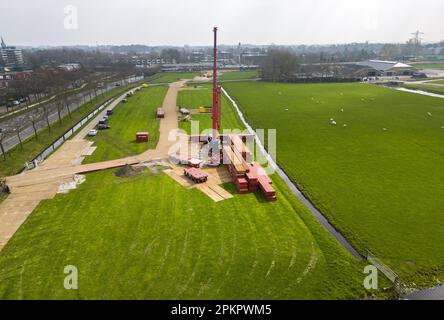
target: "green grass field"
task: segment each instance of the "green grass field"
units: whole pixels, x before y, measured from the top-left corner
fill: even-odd
[[[273,177],[273,185],[277,191],[278,202],[267,203],[260,194],[239,195],[231,183],[224,186],[235,198],[216,203],[196,189],[187,190],[164,174],[147,171],[134,177],[121,178],[108,171],[88,174],[85,182],[67,195],[58,195],[53,199],[42,202],[0,253],[0,299],[316,299],[353,299],[371,296],[386,297],[388,292],[367,292],[362,286],[364,264],[357,261],[330,235],[292,194],[279,177]],[[68,291],[63,288],[65,265],[75,265],[79,271],[79,291]],[[242,126],[237,118],[222,122],[225,128]],[[200,97],[192,101],[209,99],[205,91],[191,91]],[[135,129],[134,114],[127,118],[128,127]],[[224,107],[224,114],[235,114],[228,105]],[[102,144],[101,148],[114,150],[113,144]],[[380,278],[380,287],[388,287],[386,279]],[[113,116],[120,116],[124,109],[119,107]]]
[[[159,138],[159,122],[155,117],[157,108],[161,106],[167,90],[167,86],[153,86],[137,92],[130,98],[126,104],[119,104],[114,110],[113,114],[109,119],[110,129],[101,131],[97,136],[90,139],[97,148],[91,156],[86,157],[84,163],[90,163],[108,160],[118,159],[127,156],[136,155],[156,146]],[[148,131],[150,135],[150,139],[148,143],[137,143],[135,140],[135,133],[140,131]]]
[[[247,119],[254,128],[277,128],[277,161],[303,191],[342,233],[363,253],[368,249],[397,271],[405,283],[415,282],[419,287],[436,284],[435,277],[444,280],[444,184],[444,100],[362,84],[292,84],[246,83],[228,83],[224,86],[244,111]],[[337,126],[330,124],[330,118],[336,119]]]
[[[148,82],[152,84],[165,83],[170,83],[183,79],[191,79],[199,75],[199,73],[197,72],[166,72],[162,73],[159,73],[147,79]]]
[[[426,84],[408,84],[406,83],[402,86],[408,89],[419,90],[425,91],[437,94],[443,94],[444,96],[444,87],[431,86]]]
[[[247,71],[238,71],[226,72],[218,78],[220,81],[235,80],[239,80],[254,79],[259,77],[259,74],[257,70],[249,70]]]
[[[420,63],[416,64],[413,64],[413,66],[419,69],[433,69],[440,70],[444,69],[444,63]]]
[[[0,155],[0,177],[2,177],[16,174],[24,166],[25,162],[30,161],[34,158],[48,146],[77,123],[85,117],[102,103],[112,97],[120,94],[134,86],[135,84],[113,89],[103,95],[99,96],[72,112],[71,119],[68,115],[62,118],[62,123],[56,122],[51,125],[51,132],[49,132],[47,128],[39,132],[37,140],[34,135],[23,143],[23,151],[19,144],[7,152],[7,158],[6,162]]]
[[[428,81],[427,83],[439,84],[443,84],[444,86],[444,80],[442,79],[440,80],[436,80]]]
[[[198,190],[187,190],[166,175],[146,173],[130,178],[117,178],[110,171],[88,174],[86,183],[67,195],[59,195],[54,199],[41,203],[0,254],[0,299],[262,299],[306,299],[359,298],[367,295],[362,286],[363,266],[355,260],[326,232],[289,192],[279,179],[274,182],[280,200],[274,203],[266,203],[259,194],[237,195],[233,198],[216,204]],[[79,290],[65,290],[63,286],[65,265],[75,265],[79,271]],[[226,186],[233,193],[233,187]]]
[[[210,85],[204,85],[198,90],[190,90],[180,91],[178,97],[178,105],[191,109],[195,109],[201,106],[212,106],[212,91]],[[223,128],[236,129],[244,130],[244,127],[234,110],[231,106],[229,101],[223,95],[222,100],[222,116],[221,123]],[[211,114],[199,114],[191,116],[192,121],[199,121],[199,128],[200,132],[203,130],[212,128],[212,119]],[[189,134],[191,133],[191,122],[181,122],[178,126]]]

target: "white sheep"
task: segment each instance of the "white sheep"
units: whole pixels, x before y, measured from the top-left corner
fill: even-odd
[[[426,113],[429,114],[427,115],[431,117],[432,115],[432,113],[431,112]]]
[[[336,121],[332,121],[331,124],[333,125],[337,125]]]
[[[347,127],[347,124],[343,124],[343,127]]]

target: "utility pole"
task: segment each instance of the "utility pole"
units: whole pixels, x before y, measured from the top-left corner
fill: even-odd
[[[416,32],[412,33],[411,34],[415,37],[411,40],[413,40],[414,48],[415,51],[414,52],[415,58],[417,58],[419,54],[419,52],[421,45],[421,41],[423,40],[420,36],[424,34],[424,33],[418,30]]]

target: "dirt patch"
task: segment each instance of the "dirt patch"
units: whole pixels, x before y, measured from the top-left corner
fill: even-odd
[[[127,164],[127,165],[124,166],[116,170],[115,170],[113,174],[118,177],[133,177],[138,175],[144,171],[146,170],[146,168],[141,166],[132,166]]]

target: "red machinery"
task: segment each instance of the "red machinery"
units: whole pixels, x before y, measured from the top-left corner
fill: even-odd
[[[202,171],[196,168],[190,167],[192,168],[188,168],[184,169],[184,175],[196,183],[204,183],[207,181],[208,177],[208,175]]]

